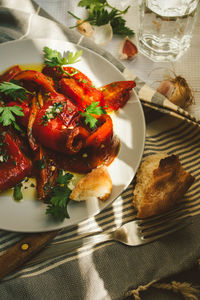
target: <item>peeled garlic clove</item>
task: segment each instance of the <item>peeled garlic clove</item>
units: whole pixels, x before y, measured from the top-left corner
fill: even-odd
[[[93,36],[94,32],[94,31],[90,23],[83,20],[78,20],[77,23],[78,26],[77,27],[78,31],[82,34],[88,37],[89,37]]]
[[[113,35],[113,31],[111,26],[109,22],[108,24],[100,26],[94,26],[94,33],[93,38],[94,42],[98,45],[103,46],[107,45],[112,39]]]
[[[157,89],[157,92],[161,93],[163,95],[169,99],[172,95],[174,91],[175,88],[173,83],[169,80],[166,80],[162,81]]]
[[[138,52],[138,50],[135,44],[127,37],[123,40],[123,41],[120,48],[120,59],[127,60],[132,60],[137,56]]]

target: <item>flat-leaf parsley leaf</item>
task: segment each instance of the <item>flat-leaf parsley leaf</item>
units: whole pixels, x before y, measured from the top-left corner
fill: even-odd
[[[16,201],[21,201],[19,200],[23,199],[23,195],[21,190],[22,186],[22,183],[19,183],[14,187],[13,196]]]
[[[85,123],[88,124],[89,124],[90,128],[93,129],[95,128],[96,124],[99,121],[92,115],[97,115],[106,114],[106,112],[100,105],[99,107],[99,102],[93,102],[88,106],[86,107],[85,112],[84,112],[79,113],[84,117],[85,117]]]
[[[62,56],[60,52],[56,50],[54,50],[48,47],[44,47],[43,51],[45,60],[44,59],[45,64],[51,67],[59,67],[62,73],[64,73],[69,76],[72,76],[78,72],[76,71],[72,73],[69,73],[63,69],[63,66],[69,64],[73,64],[78,62],[80,57],[82,54],[82,50],[78,51],[75,52],[75,53],[68,51],[66,55],[67,56]]]
[[[14,115],[19,116],[24,116],[24,114],[21,107],[14,105],[15,106],[5,107],[0,107],[0,123],[2,123],[4,127],[5,126],[13,125],[17,130],[20,130],[18,124],[17,126],[16,120]]]
[[[59,170],[59,173],[57,179],[56,184],[52,189],[51,197],[47,208],[46,213],[51,215],[57,220],[62,221],[66,218],[70,218],[67,210],[67,205],[70,199],[69,197],[71,193],[71,189],[68,186],[68,185],[70,181],[73,177],[73,175],[69,173],[65,173],[63,170]]]
[[[5,81],[5,82],[0,83],[0,92],[5,94],[7,96],[11,96],[15,101],[18,100],[23,100],[27,99],[27,95],[26,94],[31,92],[28,91],[24,88],[18,84],[17,83],[16,81],[8,82]]]

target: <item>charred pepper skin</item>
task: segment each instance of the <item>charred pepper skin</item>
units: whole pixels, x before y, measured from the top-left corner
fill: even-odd
[[[0,130],[1,148],[1,152],[3,157],[0,164],[0,191],[6,190],[14,186],[23,180],[27,176],[30,174],[32,166],[31,160],[22,152],[19,139],[10,131],[6,130],[5,132],[3,127],[1,127]]]

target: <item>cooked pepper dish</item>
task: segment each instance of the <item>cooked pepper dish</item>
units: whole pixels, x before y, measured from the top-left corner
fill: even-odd
[[[95,168],[103,164],[108,166],[117,155],[120,143],[113,131],[113,125],[110,113],[123,107],[129,98],[131,90],[135,85],[134,81],[125,81],[113,82],[97,89],[88,77],[75,67],[60,64],[61,55],[57,51],[44,47],[44,54],[45,59],[40,71],[29,69],[24,70],[20,65],[13,65],[0,76],[0,164],[0,192],[11,188],[18,189],[25,178],[35,177],[36,183],[37,198],[49,204],[59,180],[64,183],[61,177],[65,178],[66,172],[86,174]]]

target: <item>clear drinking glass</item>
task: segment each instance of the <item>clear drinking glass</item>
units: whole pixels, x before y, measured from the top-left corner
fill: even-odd
[[[192,34],[199,9],[199,0],[139,0],[139,14],[140,22],[138,36],[138,43],[140,51],[154,61],[176,61],[189,47],[191,42]]]

